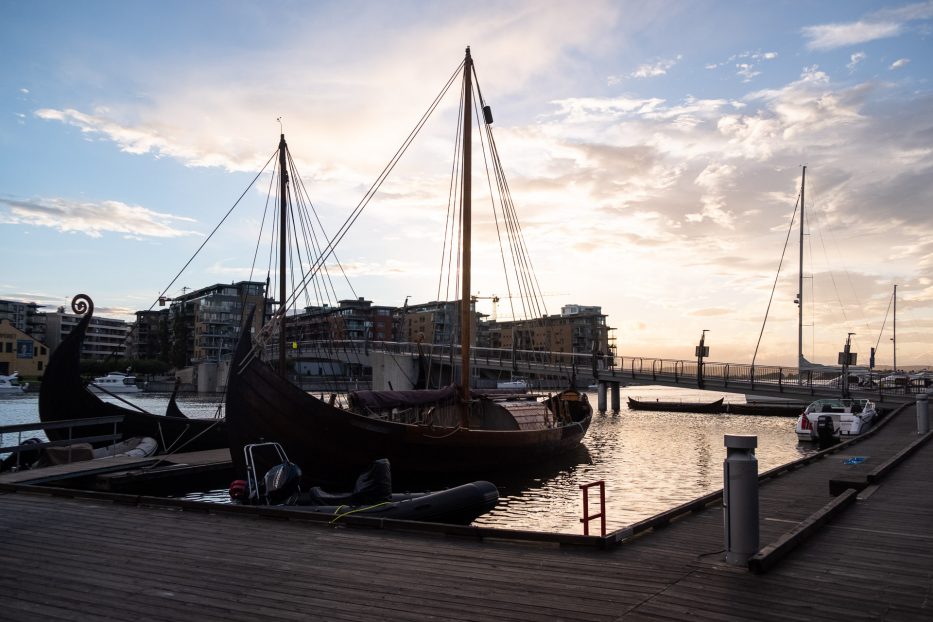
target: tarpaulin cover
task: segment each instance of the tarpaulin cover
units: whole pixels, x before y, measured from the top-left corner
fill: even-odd
[[[430,404],[435,405],[443,405],[455,403],[459,397],[459,388],[454,384],[444,388],[435,390],[370,391],[369,390],[350,392],[349,397],[350,403],[354,406],[364,407],[374,411],[396,408],[407,408]]]

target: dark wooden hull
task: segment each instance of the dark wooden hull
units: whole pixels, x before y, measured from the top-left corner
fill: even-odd
[[[705,413],[712,414],[724,412],[723,401],[723,397],[711,403],[704,403],[645,401],[636,400],[632,398],[628,398],[628,409],[633,410],[662,411],[669,412]]]
[[[226,413],[231,452],[238,474],[245,473],[243,446],[249,443],[272,441],[281,443],[290,459],[300,466],[306,476],[318,481],[337,481],[355,477],[376,459],[388,457],[394,474],[429,476],[448,474],[483,475],[490,479],[511,467],[541,463],[577,447],[587,430],[591,419],[590,413],[574,424],[539,430],[495,430],[438,428],[387,421],[362,415],[333,406],[301,390],[279,376],[265,363],[249,354],[249,335],[241,339],[234,358],[227,388]]]
[[[117,432],[125,439],[137,436],[147,436],[155,439],[159,444],[158,452],[175,451],[193,451],[222,448],[228,446],[224,420],[208,419],[192,419],[185,416],[171,400],[170,417],[138,411],[102,400],[86,388],[80,376],[79,367],[80,351],[91,315],[89,311],[52,354],[43,377],[39,397],[39,418],[44,423],[110,416],[123,416],[123,422],[117,424]],[[112,423],[76,428],[71,437],[107,435],[114,433]],[[47,430],[49,440],[60,441],[69,439],[68,429]]]

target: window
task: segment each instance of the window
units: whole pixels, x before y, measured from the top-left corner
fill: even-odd
[[[8,353],[12,353],[13,349],[12,348],[13,345],[12,342],[7,342],[5,345],[5,352]]]

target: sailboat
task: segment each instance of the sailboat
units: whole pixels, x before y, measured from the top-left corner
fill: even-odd
[[[138,437],[150,437],[158,442],[157,453],[225,448],[227,440],[223,419],[192,419],[184,415],[175,402],[175,392],[170,400],[166,415],[159,415],[101,400],[98,392],[90,391],[82,380],[79,371],[80,351],[94,308],[93,301],[86,295],[80,294],[72,300],[71,307],[76,314],[85,314],[76,326],[52,353],[41,383],[39,398],[39,418],[44,423],[49,423],[101,417],[122,416],[124,420],[115,427],[123,440]],[[66,429],[48,429],[46,433],[51,441],[63,441],[76,436],[86,437],[111,435],[115,431],[112,423],[84,425],[75,434]]]
[[[246,470],[243,447],[262,441],[278,442],[307,476],[323,481],[355,475],[377,459],[388,458],[395,473],[426,475],[459,473],[496,474],[515,466],[534,466],[578,447],[591,422],[592,410],[585,395],[572,388],[550,396],[522,395],[485,395],[471,390],[471,313],[469,293],[471,289],[471,143],[472,137],[473,61],[468,47],[463,64],[462,177],[461,211],[462,217],[460,324],[460,384],[442,388],[401,391],[360,391],[349,394],[347,408],[313,396],[293,385],[285,376],[285,317],[288,294],[285,287],[285,253],[280,256],[280,305],[272,321],[279,324],[278,371],[260,359],[261,348],[253,345],[248,331],[243,330],[232,361],[226,395],[226,417],[232,458],[240,477]],[[288,176],[284,174],[288,148],[282,133],[279,144],[282,238],[284,234]],[[483,122],[491,126],[492,115],[484,106]],[[269,325],[261,332],[270,334]]]

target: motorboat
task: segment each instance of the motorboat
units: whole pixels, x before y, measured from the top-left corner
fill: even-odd
[[[245,445],[244,452],[247,480],[236,480],[231,484],[229,494],[234,501],[248,505],[268,505],[291,511],[320,513],[333,516],[333,522],[349,515],[467,525],[480,516],[492,510],[498,502],[498,488],[488,481],[475,481],[440,491],[393,493],[390,463],[387,459],[376,459],[370,467],[358,477],[352,491],[344,492],[329,492],[317,486],[302,490],[302,470],[289,460],[284,450],[276,441]],[[273,466],[260,475],[269,464]]]
[[[138,393],[142,391],[136,384],[136,377],[123,372],[110,372],[105,376],[95,378],[89,385],[90,390],[106,393]]]
[[[529,387],[529,382],[524,378],[515,376],[510,380],[497,381],[496,389],[516,389],[527,390]]]
[[[15,372],[11,375],[0,375],[0,394],[20,394],[26,391],[28,384],[19,384],[18,379],[18,372]]]
[[[867,399],[831,398],[817,400],[808,405],[797,419],[795,429],[799,442],[815,442],[821,440],[820,434],[822,430],[825,436],[831,436],[833,440],[844,440],[845,438],[857,436],[867,431],[874,423],[878,416],[874,403]]]

